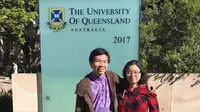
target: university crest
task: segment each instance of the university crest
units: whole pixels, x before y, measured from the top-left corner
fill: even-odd
[[[48,25],[50,29],[51,29],[56,32],[58,32],[63,29],[65,28],[67,22],[64,21],[65,12],[63,11],[65,11],[64,8],[49,8],[49,22],[47,22]]]

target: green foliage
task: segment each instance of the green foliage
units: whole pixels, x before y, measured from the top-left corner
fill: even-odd
[[[142,0],[142,13],[141,22],[140,29],[141,27],[140,42],[140,53],[141,61],[144,67],[150,72],[163,72],[167,73],[180,72],[200,72],[200,6],[200,0]],[[21,63],[18,63],[20,72],[30,72],[31,67],[36,60],[40,60],[38,57],[39,53],[39,49],[38,44],[35,39],[37,31],[33,31],[38,29],[38,24],[30,25],[33,20],[36,20],[38,9],[38,0],[0,0],[0,39],[4,39],[4,46],[1,50],[1,54],[3,54],[3,59],[0,60],[0,72],[4,72],[9,71],[10,66],[8,61],[14,58],[14,60],[17,60]],[[21,49],[24,53],[21,60],[17,54]]]
[[[1,0],[0,3],[0,8],[1,6],[0,13],[0,27],[4,30],[0,35],[5,38],[9,38],[10,40],[20,42],[18,43],[24,44],[25,42],[24,32],[25,26],[29,24],[30,20],[35,18],[37,15],[37,13],[36,12],[32,12],[28,11],[26,6],[25,4],[25,0]],[[29,3],[31,7],[33,7],[35,0],[34,0]]]
[[[142,22],[140,26],[141,28],[141,59],[144,67],[150,72],[162,72],[166,73],[179,72],[200,72],[200,41],[200,0],[179,0],[163,1],[157,2],[157,0],[143,0],[143,5],[142,3],[143,10],[142,14],[148,17],[148,22],[141,20]]]
[[[9,74],[8,72],[12,65],[12,62],[16,62],[19,66],[19,72],[30,72],[31,67],[30,67],[35,60],[31,57],[34,57],[32,56],[39,57],[34,55],[35,49],[35,44],[39,43],[35,42],[37,30],[38,30],[38,26],[36,22],[38,14],[38,0],[1,0],[0,3],[0,39],[2,39],[4,43],[2,48],[1,46],[1,53],[3,53],[3,57],[1,57],[0,62],[0,73],[1,75],[5,74]]]

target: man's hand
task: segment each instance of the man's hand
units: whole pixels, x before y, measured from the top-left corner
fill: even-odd
[[[149,80],[147,80],[146,84],[148,88],[149,91],[151,92],[155,92],[155,87],[153,86],[151,81]]]

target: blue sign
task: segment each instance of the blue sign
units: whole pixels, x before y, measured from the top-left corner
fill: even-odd
[[[102,1],[86,0],[40,0],[39,2],[40,10],[39,14],[40,14],[41,53],[42,73],[42,101],[43,112],[73,112],[75,109],[75,101],[76,97],[74,93],[75,92],[76,84],[88,73],[92,71],[89,64],[89,55],[92,50],[98,47],[105,48],[110,54],[111,58],[111,62],[109,65],[109,70],[113,71],[121,75],[122,73],[123,65],[130,60],[139,58],[139,22],[140,0],[100,0]]]

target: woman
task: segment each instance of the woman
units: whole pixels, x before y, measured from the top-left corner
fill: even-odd
[[[125,85],[124,90],[119,93],[118,98],[119,103],[118,108],[119,112],[159,112],[159,104],[158,106],[157,96],[154,92],[150,92],[145,84],[147,80],[146,78],[145,80],[146,74],[140,65],[138,61],[134,60],[130,61],[125,65],[125,66],[123,70],[123,74]]]

